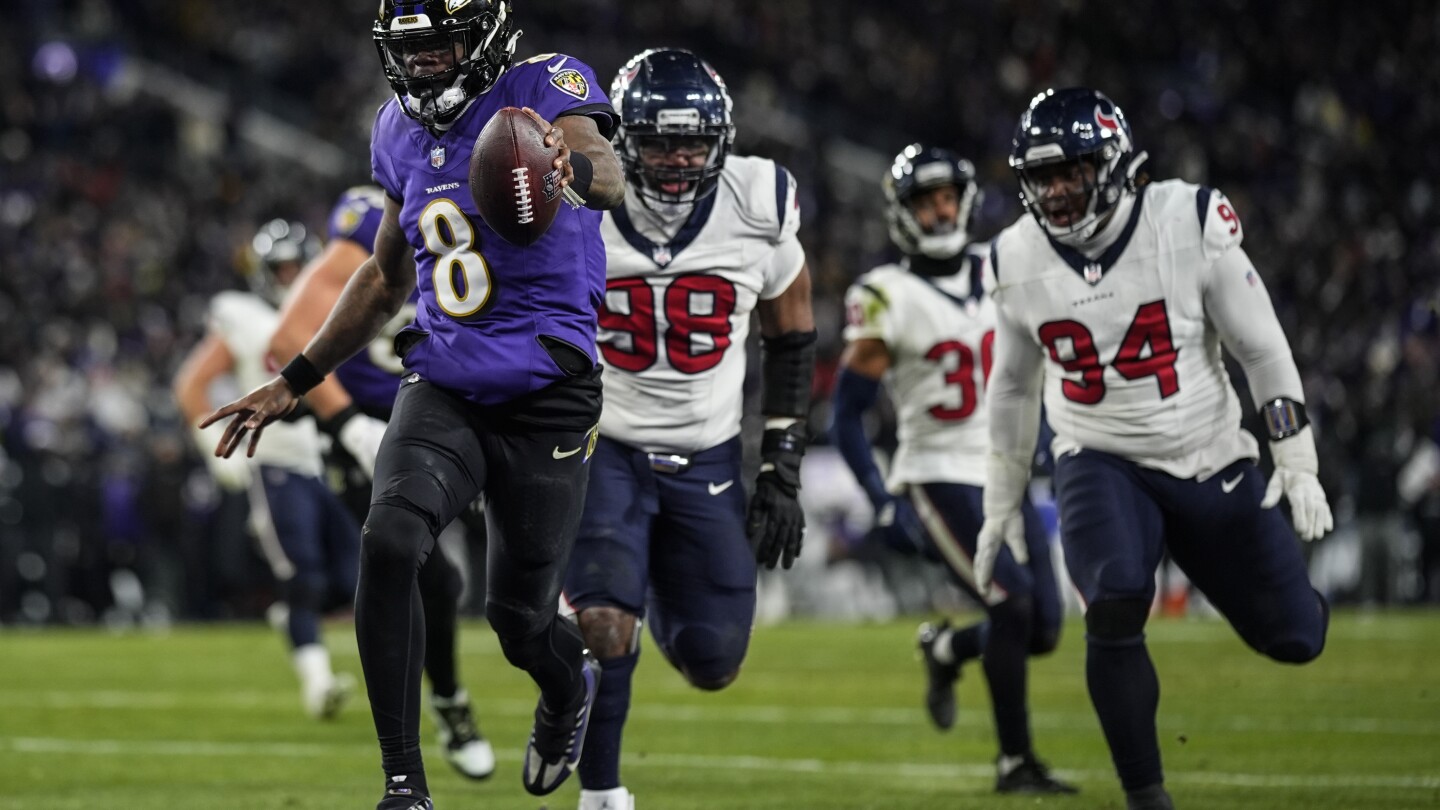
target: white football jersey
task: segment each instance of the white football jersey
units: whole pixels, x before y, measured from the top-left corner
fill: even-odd
[[[1238,218],[1221,192],[1173,179],[1144,186],[1116,242],[1094,261],[1049,239],[1032,216],[1024,216],[995,239],[990,266],[999,318],[1028,334],[1045,356],[1043,399],[1055,438],[1052,448],[1056,456],[1085,447],[1112,453],[1181,478],[1207,477],[1240,458],[1257,458],[1257,441],[1240,427],[1240,406],[1223,364],[1220,335],[1205,313],[1205,289],[1214,260],[1243,239]]]
[[[269,342],[278,324],[278,314],[274,307],[258,296],[246,292],[228,291],[217,294],[212,300],[209,313],[209,331],[223,340],[233,359],[234,365],[232,373],[242,391],[250,391],[273,379],[277,372],[267,361]],[[320,476],[322,469],[318,432],[311,418],[293,422],[276,422],[267,426],[252,461],[261,464],[280,467],[306,476]]]
[[[924,278],[897,264],[879,266],[859,278],[846,294],[847,324],[844,335],[847,342],[866,338],[884,341],[892,362],[884,380],[897,414],[899,446],[890,466],[887,485],[897,492],[903,484],[942,482],[985,486],[989,428],[983,392],[990,365],[995,319],[994,304],[981,288],[984,251],[971,246],[963,269],[950,277]]]
[[[607,254],[607,288],[599,319],[598,345],[604,366],[605,401],[600,423],[601,434],[649,452],[694,452],[715,446],[739,434],[746,367],[745,347],[752,311],[760,300],[776,298],[790,286],[805,264],[797,236],[800,220],[796,184],[787,171],[766,158],[728,156],[715,191],[698,202],[693,213],[672,239],[662,245],[640,231],[629,212],[645,213],[633,190],[627,192],[625,206],[606,212],[601,226]]]

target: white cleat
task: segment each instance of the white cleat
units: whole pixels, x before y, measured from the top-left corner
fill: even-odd
[[[357,687],[357,682],[354,676],[349,673],[342,672],[336,674],[326,683],[305,690],[302,697],[306,713],[313,718],[325,720],[332,719],[338,715],[344,705],[349,702]]]
[[[430,702],[431,713],[439,732],[439,741],[447,761],[463,776],[475,780],[485,779],[492,775],[495,769],[495,758],[491,744],[480,732],[472,712],[467,692],[462,688],[452,697],[448,699],[432,695]]]
[[[635,798],[624,786],[601,791],[580,790],[579,810],[635,810]]]

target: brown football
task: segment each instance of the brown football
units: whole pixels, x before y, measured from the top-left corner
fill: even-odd
[[[519,246],[527,246],[539,240],[551,226],[561,203],[560,171],[552,166],[559,150],[544,145],[545,128],[517,107],[504,107],[495,113],[479,134],[472,152],[469,169],[469,184],[472,197],[485,223],[505,240]]]

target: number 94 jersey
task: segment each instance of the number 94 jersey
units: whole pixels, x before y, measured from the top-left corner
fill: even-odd
[[[994,304],[982,289],[984,251],[972,245],[961,270],[952,276],[925,278],[898,264],[882,265],[861,276],[847,291],[845,340],[876,339],[884,342],[892,360],[885,383],[897,414],[899,447],[891,464],[887,485],[896,490],[903,484],[942,482],[984,486],[988,446],[988,419],[983,397],[990,367],[995,318]]]
[[[995,238],[991,264],[1002,337],[1022,330],[1034,341],[1045,363],[1044,398],[1057,456],[1084,447],[1115,454],[1180,478],[1207,477],[1243,457],[1257,458],[1256,439],[1240,428],[1240,406],[1223,364],[1219,333],[1206,313],[1206,292],[1220,283],[1212,269],[1223,252],[1238,247],[1243,237],[1238,217],[1221,192],[1172,179],[1143,186],[1129,211],[1118,210],[1124,226],[1117,241],[1094,260],[1049,240],[1031,216],[1023,217]],[[1264,291],[1253,269],[1245,282]]]
[[[797,236],[800,220],[796,183],[787,171],[768,159],[732,155],[726,159],[716,191],[697,202],[688,220],[668,243],[655,242],[642,233],[635,220],[649,215],[632,189],[624,205],[606,213],[601,226],[607,261],[607,282],[597,338],[605,371],[605,404],[600,423],[601,434],[649,452],[691,452],[717,446],[740,432],[746,362],[744,346],[757,301],[776,298],[788,288],[805,264]]]

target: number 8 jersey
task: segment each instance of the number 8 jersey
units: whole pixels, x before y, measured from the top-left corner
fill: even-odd
[[[1119,238],[1098,256],[1090,257],[1050,240],[1031,216],[1024,216],[995,239],[990,263],[1000,321],[999,340],[1029,340],[1037,344],[1046,366],[1043,399],[1055,438],[1052,451],[1058,455],[1084,447],[1111,453],[1180,478],[1205,478],[1242,457],[1257,458],[1256,439],[1240,428],[1240,407],[1222,360],[1221,335],[1207,313],[1219,296],[1255,297],[1256,317],[1270,305],[1263,285],[1253,269],[1235,279],[1217,272],[1217,258],[1242,242],[1239,219],[1221,192],[1172,179],[1143,186],[1133,204],[1116,210]]]
[[[983,251],[977,246],[968,247],[962,269],[951,276],[923,277],[898,264],[882,265],[859,277],[846,294],[846,342],[870,338],[884,342],[892,360],[885,381],[897,414],[899,447],[891,464],[887,484],[893,491],[903,484],[943,482],[981,486],[985,485],[988,422],[983,400],[985,382],[990,368],[995,319],[994,305],[982,288]]]
[[[739,433],[746,371],[745,344],[756,303],[777,297],[789,287],[805,264],[797,234],[800,219],[796,183],[786,170],[767,159],[731,155],[727,158],[715,192],[696,202],[688,218],[668,239],[632,188],[623,206],[606,212],[601,226],[607,261],[607,281],[597,340],[604,365],[605,403],[599,430],[611,439],[651,452],[693,452],[718,445]]]

